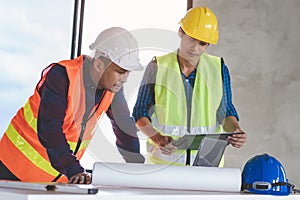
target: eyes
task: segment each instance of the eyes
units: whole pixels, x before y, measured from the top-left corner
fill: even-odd
[[[195,39],[185,34],[184,35],[190,40],[188,41],[195,43],[193,42],[197,42],[200,46],[204,46],[209,45],[209,43]]]
[[[122,74],[124,74],[128,72],[128,71],[123,69],[119,69],[118,68],[117,73]]]
[[[129,72],[128,70],[122,68],[115,63],[113,62],[111,62],[110,69],[112,71],[121,75],[125,74]]]
[[[193,42],[197,42],[200,46],[204,46],[209,45],[209,43],[199,40],[193,38],[188,35],[181,29],[182,32],[185,37],[189,39],[189,41]]]
[[[190,41],[193,42],[199,42],[197,43],[201,46],[205,46],[209,44],[209,43],[195,39],[188,36]]]
[[[114,70],[117,74],[122,75],[122,76],[127,74],[130,72],[126,70],[119,67],[118,68]]]
[[[210,43],[202,42],[204,41],[199,41],[199,45],[201,46],[205,46],[209,44]]]

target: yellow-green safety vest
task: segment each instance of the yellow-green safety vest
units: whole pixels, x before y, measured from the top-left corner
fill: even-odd
[[[173,52],[165,55],[156,57],[157,63],[157,70],[155,88],[155,101],[154,112],[151,118],[152,124],[157,131],[164,135],[171,136],[174,140],[184,135],[191,134],[191,135],[200,134],[215,133],[220,131],[222,127],[218,124],[216,119],[217,111],[220,105],[223,93],[223,85],[221,67],[221,58],[205,53],[201,55],[197,68],[195,81],[193,90],[190,117],[190,124],[187,124],[188,115],[187,110],[186,95],[176,52]],[[147,149],[150,154],[150,160],[155,163],[162,164],[168,164],[181,165],[185,164],[185,160],[186,150],[177,150],[173,155],[166,155],[161,153],[158,147],[157,148],[149,138],[147,146]],[[191,160],[194,160],[197,151],[192,149]],[[190,131],[188,131],[188,127],[190,127]]]

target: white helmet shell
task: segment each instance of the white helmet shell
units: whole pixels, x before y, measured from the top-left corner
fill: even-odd
[[[131,71],[142,70],[143,68],[139,61],[139,52],[138,45],[136,40],[132,34],[126,30],[120,27],[113,27],[108,29],[107,29],[100,33],[94,43],[93,43],[88,47],[92,50],[94,50],[101,55],[108,58],[113,62],[122,68],[126,70]]]

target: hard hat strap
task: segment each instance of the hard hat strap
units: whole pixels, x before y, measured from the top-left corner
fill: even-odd
[[[286,182],[281,182],[273,183],[258,181],[259,182],[255,182],[252,184],[243,184],[241,189],[242,191],[250,189],[261,190],[269,190],[273,187],[282,186],[286,186],[290,188],[290,190],[295,192],[296,191],[293,191],[297,189],[294,189],[294,185]],[[298,191],[299,193],[299,190]]]

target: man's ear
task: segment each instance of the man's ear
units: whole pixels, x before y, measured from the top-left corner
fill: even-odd
[[[101,71],[102,73],[105,68],[104,62],[100,59],[95,59],[94,64],[93,62],[93,67],[96,71],[100,73]]]
[[[180,27],[178,31],[178,35],[181,39],[183,32],[183,31],[181,27]]]

